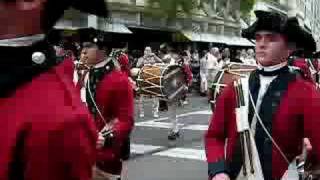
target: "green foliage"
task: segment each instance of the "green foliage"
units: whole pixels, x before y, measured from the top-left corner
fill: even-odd
[[[244,14],[245,14],[249,13],[252,9],[255,3],[255,0],[241,0],[240,3],[240,11]]]

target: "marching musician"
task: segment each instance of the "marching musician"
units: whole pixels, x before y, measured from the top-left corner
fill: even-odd
[[[302,139],[305,137],[309,139],[312,146],[312,160],[314,164],[320,161],[320,134],[318,131],[320,112],[320,96],[314,85],[304,80],[287,65],[287,59],[290,53],[297,49],[314,52],[316,48],[315,42],[311,34],[310,34],[300,27],[296,18],[289,18],[284,15],[274,12],[270,12],[256,11],[257,21],[250,27],[242,32],[244,37],[256,40],[256,57],[259,68],[251,73],[249,79],[249,91],[252,96],[252,101],[249,97],[249,118],[250,130],[254,140],[260,161],[253,163],[261,165],[261,169],[264,179],[269,180],[280,179],[286,171],[290,162],[302,152]],[[240,170],[244,168],[243,158],[240,152],[239,134],[237,130],[235,111],[236,93],[233,87],[229,85],[224,90],[218,99],[215,112],[212,117],[210,125],[205,137],[205,143],[208,166],[208,175],[211,180],[222,180],[235,179],[241,176]],[[248,174],[251,173],[248,169]]]
[[[168,140],[175,140],[180,137],[180,129],[178,123],[177,109],[180,102],[185,105],[189,102],[186,100],[187,96],[187,89],[185,89],[180,98],[175,98],[169,101],[163,100],[159,101],[161,102],[163,110],[165,106],[165,108],[168,112],[168,118],[171,124],[171,125],[168,136]],[[180,65],[183,69],[185,75],[186,83],[187,81],[187,86],[191,86],[192,80],[192,72],[190,68],[188,52],[186,51],[181,52],[178,56],[178,60],[174,58],[170,55],[174,53],[171,49],[171,53],[166,54],[168,60],[166,61],[167,63],[165,64],[174,65]],[[162,47],[162,51],[164,48],[168,48],[166,47]]]
[[[137,63],[137,67],[140,68],[147,64],[151,64],[150,65],[157,63],[163,63],[163,62],[158,56],[153,53],[151,47],[147,46],[144,51],[144,55],[140,58],[139,59]]]
[[[68,179],[90,180],[95,159],[95,146],[97,138],[94,125],[86,109],[80,101],[72,82],[71,76],[64,75],[64,66],[56,61],[54,49],[48,44],[47,34],[56,22],[63,14],[65,10],[71,7],[101,16],[107,17],[106,5],[104,0],[94,0],[89,2],[82,0],[35,0],[29,1],[7,0],[0,0],[0,17],[1,21],[0,28],[0,68],[0,103],[1,129],[0,142],[0,179],[60,180]]]
[[[85,86],[81,89],[81,98],[86,104],[94,119],[99,132],[98,135],[98,142],[97,146],[98,150],[96,167],[94,173],[94,177],[98,179],[101,178],[121,178],[123,148],[127,148],[129,142],[128,140],[134,124],[133,119],[133,92],[131,84],[129,82],[127,75],[120,71],[117,63],[115,63],[121,54],[113,53],[110,58],[106,58],[106,53],[103,48],[103,43],[85,42],[80,55],[86,60],[86,63],[89,67],[89,72],[84,79]]]
[[[178,63],[183,67],[183,68],[186,78],[187,85],[190,89],[191,88],[193,76],[192,71],[190,65],[191,58],[190,57],[190,52],[186,50],[182,52],[180,56],[181,56],[181,62]],[[184,105],[188,105],[189,103],[187,99],[187,91],[184,91],[183,95],[181,99],[181,104]]]
[[[138,59],[137,66],[139,68],[141,68],[145,65],[152,65],[156,63],[163,63],[163,61],[157,56],[153,53],[151,47],[147,46],[144,51],[144,55]],[[153,100],[153,105],[152,109],[153,117],[158,118],[159,116],[159,98],[154,97]],[[144,104],[144,99],[143,95],[140,95],[138,104],[139,112],[139,117],[142,118],[144,117],[144,107],[143,102]]]

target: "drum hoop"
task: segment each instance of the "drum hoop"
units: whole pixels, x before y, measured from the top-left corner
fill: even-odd
[[[231,63],[227,65],[230,67],[233,65],[241,65],[239,66],[244,65],[250,66],[257,67],[259,66],[256,65],[251,65],[243,63],[231,62]]]
[[[247,77],[247,75],[245,75],[238,73],[230,71],[228,71],[226,72],[234,75],[237,75],[241,77]]]
[[[167,64],[161,74],[160,81],[160,86],[163,87],[162,82],[163,77],[164,79],[164,74],[169,68],[170,67],[176,67],[180,68],[182,67],[176,64],[171,65],[173,64]],[[176,97],[176,94],[182,91],[182,87],[183,87],[185,86],[181,86],[177,91],[173,93]],[[166,98],[170,100],[173,99],[172,96],[173,95],[169,95],[171,96]],[[160,89],[160,90],[162,94],[164,94],[163,92],[163,88]]]
[[[168,101],[169,100],[175,99],[173,98],[176,97],[177,94],[182,91],[185,87],[185,86],[186,85],[182,86],[173,93],[168,97]]]
[[[164,69],[161,73],[161,78],[160,76],[159,82],[160,86],[163,87],[162,81],[162,77],[164,77],[164,71],[165,73],[168,69],[170,65],[171,64],[167,64],[164,68]],[[164,94],[163,89],[164,88],[160,88],[160,91],[163,96]]]
[[[226,71],[231,72],[238,72],[241,71],[239,72],[244,71],[253,71],[256,69],[230,69]]]
[[[176,68],[178,69],[176,69],[168,74],[164,76],[161,76],[165,79],[166,79],[170,77],[180,70],[181,69]]]

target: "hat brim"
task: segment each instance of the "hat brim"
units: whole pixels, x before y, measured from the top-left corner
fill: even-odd
[[[277,13],[267,12],[259,12],[261,11],[257,12],[256,11],[257,21],[255,22],[250,26],[242,31],[242,37],[249,39],[255,39],[256,32],[264,30],[279,33],[284,35],[288,37],[288,42],[290,42],[295,43],[298,49],[302,49],[306,51],[312,51],[310,52],[316,51],[316,44],[314,39],[311,33],[310,33],[300,26],[298,20],[295,18],[288,18],[284,16]]]
[[[307,51],[312,52],[316,51],[316,43],[311,33],[310,33],[300,26],[296,18],[292,18],[290,19],[289,19],[285,30],[284,33],[285,34],[287,35],[288,39],[289,42],[293,42],[296,44],[297,48],[297,49],[301,49]]]

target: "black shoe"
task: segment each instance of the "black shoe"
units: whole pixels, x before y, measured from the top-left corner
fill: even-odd
[[[168,140],[175,140],[180,137],[180,133],[178,132],[172,132],[174,131],[170,132],[170,134],[168,136]]]

